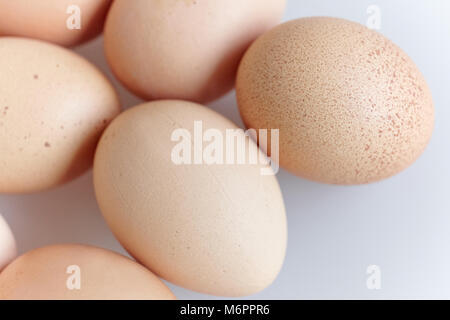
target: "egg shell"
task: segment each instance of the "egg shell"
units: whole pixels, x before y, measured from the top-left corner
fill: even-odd
[[[364,184],[384,179],[394,175],[412,164],[424,150],[432,134],[434,122],[434,108],[431,94],[423,76],[410,58],[397,46],[380,34],[359,24],[341,19],[321,17],[295,20],[279,26],[263,35],[254,43],[245,56],[239,69],[237,81],[237,94],[240,111],[246,125],[252,128],[280,128],[280,165],[302,177],[321,182],[336,184]]]
[[[31,251],[21,256],[8,266],[0,275],[0,300],[173,300],[174,296],[161,280],[145,268],[134,261],[119,254],[104,249],[83,245],[68,244],[49,246]]]
[[[42,40],[65,46],[72,46],[80,44],[89,40],[100,34],[102,31],[106,15],[112,0],[41,0],[37,1],[23,0],[0,0],[0,36],[13,36],[31,38]],[[79,16],[80,28],[74,28],[74,22],[78,21]],[[79,12],[75,10],[73,6],[79,7]]]
[[[0,151],[0,192],[9,193],[35,192],[57,186],[78,176],[91,167],[95,148],[103,130],[107,125],[120,111],[118,97],[113,87],[99,70],[83,58],[68,50],[40,41],[8,37],[0,39]]]
[[[6,266],[15,258],[17,254],[17,250],[15,240],[11,230],[1,214],[0,215],[0,273],[5,266]]]
[[[203,133],[212,128],[220,131],[224,136],[227,129],[237,129],[236,125],[217,113],[203,106],[183,101],[157,101],[132,108],[115,119],[105,132],[99,144],[94,161],[94,185],[99,206],[107,222],[120,242],[135,258],[164,279],[191,290],[219,296],[241,296],[253,294],[267,287],[277,276],[284,260],[287,238],[285,208],[278,183],[273,175],[261,175],[260,169],[268,166],[253,164],[186,164],[178,165],[173,162],[171,154],[177,143],[170,140],[175,129],[187,129],[194,140],[194,121],[202,121]],[[247,137],[247,143],[255,143]]]
[[[146,100],[165,99],[181,99],[198,102],[206,102],[218,98],[229,91],[234,85],[236,71],[241,57],[250,44],[261,34],[278,23],[282,16],[286,0],[181,0],[115,0],[107,17],[105,28],[105,50],[107,59],[116,76],[132,91]]]

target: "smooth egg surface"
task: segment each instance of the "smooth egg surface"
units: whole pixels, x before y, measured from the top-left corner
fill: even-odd
[[[236,71],[240,60],[246,49],[258,36],[278,23],[282,16],[286,4],[285,0],[145,0],[115,0],[108,15],[105,27],[105,49],[107,60],[118,79],[136,94],[148,100],[165,99],[180,99],[198,102],[207,102],[218,98],[229,91],[234,85]]]
[[[217,113],[203,106],[183,101],[157,101],[132,108],[117,117],[104,133],[97,150],[94,165],[94,185],[99,206],[107,222],[120,242],[135,258],[164,279],[191,290],[221,296],[241,296],[253,294],[267,287],[274,281],[282,266],[286,250],[287,230],[284,204],[278,183],[274,175],[261,175],[261,169],[272,169],[266,164],[253,164],[247,160],[242,163],[201,162],[202,158],[214,141],[224,143],[216,149],[216,153],[237,152],[233,147],[223,150],[225,144],[219,137],[225,137],[227,130],[237,131],[236,125]],[[240,138],[259,152],[255,143],[239,129],[235,138]],[[182,152],[176,151],[181,135],[186,148]],[[174,154],[189,155],[183,163],[179,163]],[[204,139],[203,153],[198,147]]]
[[[65,46],[72,46],[80,44],[93,38],[102,32],[104,21],[112,0],[41,0],[37,1],[31,0],[0,0],[0,36],[13,36],[31,38],[42,40]]]
[[[10,264],[0,275],[0,300],[171,300],[175,298],[171,292],[158,277],[134,261],[119,254],[107,250],[89,246],[67,244],[69,245],[55,245],[34,250],[23,255]]]
[[[15,240],[11,230],[1,214],[0,215],[0,273],[3,268],[9,264],[15,257],[17,253],[17,250]]]
[[[431,93],[425,80],[415,64],[400,48],[380,34],[356,23],[341,19],[325,18],[306,18],[292,21],[276,27],[259,38],[251,47],[242,60],[237,77],[237,95],[240,111],[246,125],[251,128],[280,129],[280,141],[279,145],[281,166],[302,177],[320,182],[345,185],[370,183],[393,176],[409,166],[422,154],[431,137],[434,124],[434,109]]]
[[[110,83],[99,70],[83,58],[66,49],[36,40],[6,37],[0,39],[0,151],[0,193],[25,193],[39,191],[54,187],[71,180],[84,172],[91,167],[96,145],[104,128],[120,111],[118,96]]]

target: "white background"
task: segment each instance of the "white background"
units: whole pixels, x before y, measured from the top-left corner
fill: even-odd
[[[333,16],[345,18],[365,24],[369,16],[366,11],[370,4],[379,5],[382,15],[381,32],[402,47],[415,61],[427,79],[434,95],[436,110],[436,126],[433,138],[424,155],[408,170],[393,178],[376,184],[354,187],[341,187],[322,185],[303,180],[284,172],[278,175],[286,204],[289,226],[289,244],[286,260],[281,273],[273,285],[251,299],[304,299],[357,298],[361,299],[424,298],[450,298],[450,117],[450,0],[289,0],[285,20],[308,16]],[[92,175],[89,173],[67,185],[49,192],[32,195],[0,195],[0,209],[16,236],[20,252],[55,243],[82,243],[94,245],[125,253],[106,226],[96,205],[92,184]],[[110,75],[103,57],[102,40],[98,39],[76,50]],[[234,93],[210,105],[240,124]],[[382,290],[368,290],[366,286],[366,268],[371,264],[379,265],[382,272]],[[179,299],[215,298],[198,294],[170,285]],[[140,102],[116,83],[119,89],[123,104],[128,107]]]

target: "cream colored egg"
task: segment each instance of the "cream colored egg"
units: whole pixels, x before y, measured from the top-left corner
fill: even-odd
[[[17,38],[0,38],[0,192],[13,193],[34,192],[57,186],[78,176],[91,166],[96,145],[103,130],[118,113],[120,108],[117,95],[113,87],[100,71],[84,59],[68,50],[39,41]]]
[[[181,99],[199,102],[206,102],[220,97],[233,87],[237,68],[242,55],[248,47],[258,36],[278,23],[282,16],[286,0],[153,0],[115,0],[111,8],[105,27],[105,50],[108,61],[117,77],[131,90],[138,95],[148,100],[159,99]]]
[[[14,237],[8,225],[0,213],[0,273],[3,268],[9,264],[15,257],[17,253],[16,245]]]
[[[114,120],[105,132],[97,149],[94,165],[94,181],[97,200],[107,222],[120,242],[135,258],[164,279],[186,288],[205,293],[223,296],[242,296],[255,293],[267,287],[276,278],[284,260],[287,237],[285,210],[279,186],[273,175],[262,175],[261,169],[269,169],[264,163],[245,161],[240,164],[236,161],[225,162],[226,153],[236,151],[230,143],[225,149],[226,130],[237,133],[237,137],[246,141],[247,148],[253,147],[258,151],[256,145],[230,121],[206,107],[184,101],[159,101],[141,105],[127,111]],[[206,157],[213,143],[222,140],[223,154],[214,160]],[[216,146],[217,156],[222,148]],[[200,146],[204,138],[203,153]],[[181,143],[185,148],[178,149]]]
[[[82,245],[75,245],[70,244],[45,247],[31,251],[18,258],[0,274],[0,300],[171,300],[175,298],[170,291],[159,278],[133,260],[116,253],[103,249]]]
[[[285,168],[302,177],[321,182],[336,184],[362,184],[377,181],[394,175],[412,164],[424,150],[432,134],[434,122],[434,110],[431,93],[421,73],[411,59],[398,47],[380,34],[356,23],[336,18],[306,18],[289,22],[275,28],[259,38],[246,53],[239,70],[237,81],[237,94],[241,114],[247,126],[253,128],[280,128],[280,162]]]
[[[102,32],[104,21],[112,0],[14,0],[0,0],[0,36],[14,36],[38,39],[54,43],[65,46],[72,46],[80,44],[95,37]]]

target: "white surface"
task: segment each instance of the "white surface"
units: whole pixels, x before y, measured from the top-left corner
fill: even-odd
[[[373,185],[354,187],[337,187],[312,183],[282,172],[278,176],[286,202],[289,225],[289,245],[285,264],[279,277],[270,288],[252,297],[256,299],[353,298],[450,298],[450,199],[449,192],[450,168],[450,0],[289,0],[286,20],[307,16],[334,16],[350,19],[365,24],[368,17],[366,11],[369,5],[379,5],[382,15],[381,32],[402,47],[415,61],[426,77],[434,95],[436,107],[436,128],[430,145],[419,161],[406,171],[391,179]],[[49,192],[34,195],[0,196],[0,209],[13,230],[21,253],[48,244],[70,242],[92,244],[125,253],[104,223],[95,201],[90,173],[70,184]],[[78,49],[82,54],[108,72],[103,56],[101,38]],[[240,124],[234,96],[230,94],[211,106]],[[382,286],[381,290],[368,290],[366,286],[366,268],[371,264],[380,265]],[[180,299],[213,298],[171,286]],[[120,88],[123,104],[129,107],[140,101]]]

